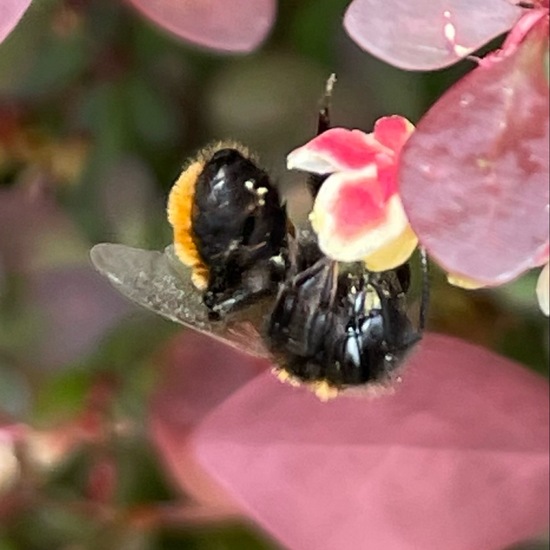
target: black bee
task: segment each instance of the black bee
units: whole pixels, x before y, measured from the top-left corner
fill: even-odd
[[[171,191],[168,203],[168,218],[174,229],[175,252],[183,263],[191,266],[194,284],[204,292],[203,300],[212,319],[220,318],[233,309],[276,289],[277,283],[283,280],[286,272],[287,226],[286,210],[267,173],[260,168],[245,148],[237,144],[219,144],[200,153],[198,159],[185,169]]]
[[[163,253],[107,243],[95,245],[91,252],[91,259],[98,271],[107,277],[118,290],[133,301],[169,319],[225,339],[250,351],[255,341],[249,334],[266,308],[265,301],[274,296],[285,277],[288,266],[288,223],[285,206],[266,172],[262,170],[244,147],[234,143],[219,143],[202,151],[183,171],[170,192],[167,209],[168,217],[174,231],[174,244],[166,248]],[[258,345],[255,352],[266,355],[266,351]]]
[[[320,398],[327,398],[336,395],[340,389],[368,385],[384,386],[391,382],[406,355],[421,338],[428,297],[427,277],[425,282],[418,326],[414,328],[407,313],[407,295],[410,285],[410,267],[408,263],[393,270],[380,273],[368,272],[362,263],[342,264],[326,257],[319,252],[316,256],[310,249],[307,262],[299,262],[300,268],[281,285],[265,330],[269,347],[278,365],[276,370],[280,379],[296,384],[309,383]],[[313,248],[312,234],[304,231],[299,236],[308,248]],[[426,257],[421,253],[423,269],[427,276]],[[304,245],[299,243],[298,249],[302,251]]]
[[[410,284],[410,268],[408,263],[396,269],[380,273],[369,272],[362,263],[342,264],[328,258],[319,250],[314,233],[308,229],[294,230],[278,192],[267,174],[244,147],[234,144],[219,144],[202,152],[183,172],[171,191],[168,203],[168,218],[174,229],[174,244],[161,253],[112,244],[98,244],[90,252],[94,265],[128,298],[172,320],[213,335],[249,352],[272,358],[279,378],[297,384],[308,383],[321,398],[329,397],[346,388],[385,383],[391,380],[406,354],[421,339],[428,299],[427,262],[422,253],[424,281],[419,323],[415,329],[407,314],[407,295]],[[330,127],[328,106],[333,80],[330,79],[318,119],[318,133]],[[307,180],[310,191],[314,197],[325,179],[321,176],[312,176]]]

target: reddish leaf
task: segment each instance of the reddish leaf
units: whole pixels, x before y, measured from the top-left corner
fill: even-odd
[[[31,0],[2,0],[0,7],[0,44],[8,36],[17,24],[31,3]]]
[[[236,514],[238,509],[229,495],[207,474],[196,460],[189,444],[189,436],[200,424],[207,415],[238,389],[266,368],[267,364],[257,359],[248,357],[210,338],[191,331],[187,331],[178,336],[168,351],[164,362],[168,368],[163,376],[163,381],[152,402],[150,420],[150,432],[169,471],[183,489],[195,497],[198,503],[211,510],[216,517]]]
[[[157,0],[153,2],[146,0],[127,0],[146,16],[158,25],[183,39],[204,47],[226,52],[248,52],[255,49],[266,37],[274,21],[276,13],[276,0],[237,0],[229,3],[222,0]]]
[[[353,0],[345,14],[344,25],[351,38],[368,52],[397,67],[410,70],[434,70],[453,64],[495,37],[507,31],[520,16],[521,10],[505,0],[487,0],[480,2],[473,0],[387,0],[383,2],[375,0]]]
[[[445,94],[423,118],[402,153],[401,180],[402,200],[412,226],[420,241],[440,265],[449,272],[490,285],[497,285],[510,280],[531,267],[539,264],[548,245],[549,163],[549,94],[545,68],[548,50],[548,19],[546,15],[538,21],[521,44],[509,55],[475,69]]]
[[[342,398],[323,404],[305,389],[288,388],[266,373],[252,381],[218,407],[198,427],[194,440],[196,451],[205,469],[244,506],[245,510],[289,549],[370,548],[440,550],[497,550],[545,529],[548,519],[548,385],[544,379],[507,360],[482,349],[445,336],[427,335],[418,352],[413,356],[394,395],[372,399]]]

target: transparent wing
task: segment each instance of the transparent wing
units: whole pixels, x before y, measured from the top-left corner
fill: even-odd
[[[216,337],[240,349],[258,356],[267,357],[268,353],[260,342],[260,336],[251,323],[234,320],[226,323],[210,321],[200,293],[191,282],[191,270],[180,262],[175,256],[172,246],[167,247],[164,252],[139,249],[119,244],[103,243],[93,247],[90,253],[92,262],[97,270],[110,281],[117,290],[132,301],[170,320]],[[250,338],[251,331],[255,332],[256,338]],[[242,334],[248,334],[245,339]]]

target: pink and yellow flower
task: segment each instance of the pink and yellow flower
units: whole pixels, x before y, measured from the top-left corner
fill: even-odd
[[[394,268],[408,260],[417,245],[417,238],[410,226],[402,205],[398,187],[397,172],[401,149],[415,128],[406,118],[395,115],[381,118],[376,122],[372,133],[366,134],[359,130],[332,128],[291,152],[287,158],[288,169],[297,169],[321,175],[328,175],[316,198],[310,218],[313,228],[317,234],[321,250],[328,256],[336,260],[345,262],[364,261],[368,269],[376,272]]]

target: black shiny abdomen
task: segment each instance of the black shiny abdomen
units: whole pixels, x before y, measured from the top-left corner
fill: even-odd
[[[268,325],[267,333],[272,350],[279,358],[285,371],[298,379],[311,382],[324,380],[334,386],[360,385],[372,381],[380,381],[393,371],[406,353],[420,337],[413,329],[406,312],[405,293],[409,281],[408,265],[402,266],[397,270],[376,274],[366,271],[360,263],[344,267],[326,258],[321,259],[282,285]],[[377,298],[377,307],[370,307],[368,303],[374,293]]]
[[[205,302],[212,312],[222,314],[245,302],[251,297],[262,293],[275,291],[277,282],[283,278],[286,268],[284,261],[287,225],[287,215],[277,190],[272,184],[266,172],[236,149],[227,148],[216,151],[206,163],[196,183],[192,213],[192,228],[193,238],[198,251],[209,271],[208,288],[204,296]]]

